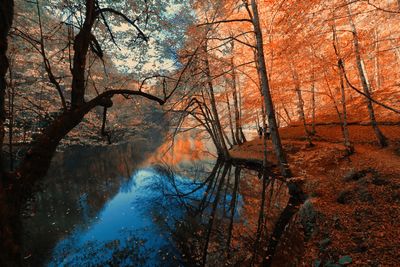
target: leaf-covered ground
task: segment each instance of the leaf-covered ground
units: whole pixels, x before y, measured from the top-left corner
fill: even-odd
[[[295,177],[303,180],[303,189],[309,198],[301,210],[293,219],[294,223],[289,227],[280,242],[275,260],[275,266],[310,266],[314,265],[327,266],[351,260],[350,266],[400,266],[400,126],[382,126],[383,131],[390,141],[390,147],[382,149],[378,147],[371,126],[350,125],[350,136],[355,145],[355,153],[348,157],[341,142],[340,125],[323,125],[316,128],[315,147],[306,147],[303,127],[288,127],[281,130],[281,136]],[[256,139],[234,148],[230,153],[235,157],[256,159],[261,160],[263,156],[262,140]],[[270,161],[274,161],[273,155],[268,155]],[[267,146],[271,148],[270,141]]]

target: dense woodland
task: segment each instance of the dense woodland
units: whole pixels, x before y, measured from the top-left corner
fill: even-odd
[[[376,192],[389,209],[399,209],[399,158],[400,124],[400,0],[227,0],[187,1],[123,0],[119,1],[97,0],[76,1],[64,0],[1,0],[0,7],[0,126],[1,165],[0,178],[1,249],[8,252],[0,263],[9,264],[22,258],[16,240],[15,222],[22,204],[36,183],[45,176],[55,152],[76,144],[87,146],[103,146],[131,140],[148,129],[172,138],[195,129],[199,139],[212,140],[218,157],[230,162],[256,165],[264,170],[264,177],[273,169],[276,176],[288,182],[293,208],[286,211],[289,216],[279,218],[276,229],[271,233],[262,265],[269,266],[285,228],[305,200],[304,194],[335,198],[346,187],[341,179],[350,170],[358,175],[379,174],[383,177],[395,177],[390,186],[391,199],[387,200],[384,191]],[[369,256],[359,256],[357,266],[397,266],[400,247],[395,237],[396,225],[391,221],[386,227],[393,237],[393,253],[378,258],[377,264],[365,262]],[[325,218],[342,207],[316,200]],[[303,258],[316,258],[315,251],[308,245]],[[248,132],[264,131],[254,141]],[[343,248],[339,255],[347,255],[351,252]],[[344,232],[333,242],[337,247]],[[297,266],[311,266],[305,260]],[[372,246],[386,242],[378,239]],[[322,179],[326,175],[332,178],[329,182]],[[382,222],[387,214],[378,214]],[[276,262],[275,266],[293,266]],[[350,222],[347,231],[354,231]],[[329,221],[321,219],[326,228]],[[324,258],[331,252],[321,252]],[[313,241],[323,237],[321,232]]]

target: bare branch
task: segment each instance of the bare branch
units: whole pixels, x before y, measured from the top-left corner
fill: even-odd
[[[245,22],[252,23],[252,20],[244,18],[242,19],[236,19],[226,20],[222,20],[210,22],[202,23],[197,25],[197,27],[207,26],[212,25],[224,23],[241,22]]]
[[[97,17],[100,15],[101,15],[106,12],[112,13],[121,17],[135,28],[139,33],[139,37],[146,41],[146,43],[149,39],[144,33],[136,24],[137,19],[133,20],[133,21],[130,19],[124,14],[118,11],[111,8],[101,8],[103,9],[98,9],[95,14],[96,18]]]

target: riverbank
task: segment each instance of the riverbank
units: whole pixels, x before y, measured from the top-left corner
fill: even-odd
[[[308,147],[304,134],[304,130],[301,126],[283,128],[280,133],[290,166],[296,178],[303,180],[302,189],[309,197],[284,234],[280,242],[274,262],[275,266],[293,266],[293,262],[300,266],[308,266],[319,263],[323,266],[330,262],[335,263],[352,261],[351,266],[399,266],[400,237],[400,125],[382,125],[382,131],[390,139],[390,146],[383,149],[378,148],[371,126],[354,124],[349,127],[351,139],[355,147],[355,153],[348,157],[342,143],[340,125],[317,125],[313,147]],[[232,149],[231,155],[236,158],[260,162],[263,158],[262,140],[256,139]],[[268,154],[268,161],[275,163],[274,154]],[[268,142],[267,146],[271,148],[272,144]]]

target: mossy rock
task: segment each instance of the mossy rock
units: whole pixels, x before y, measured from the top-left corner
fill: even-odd
[[[316,211],[312,202],[308,199],[304,203],[300,209],[298,215],[299,213],[300,222],[302,225],[304,229],[305,239],[309,240],[312,235],[315,231],[316,225],[316,221],[318,216],[318,212]]]

